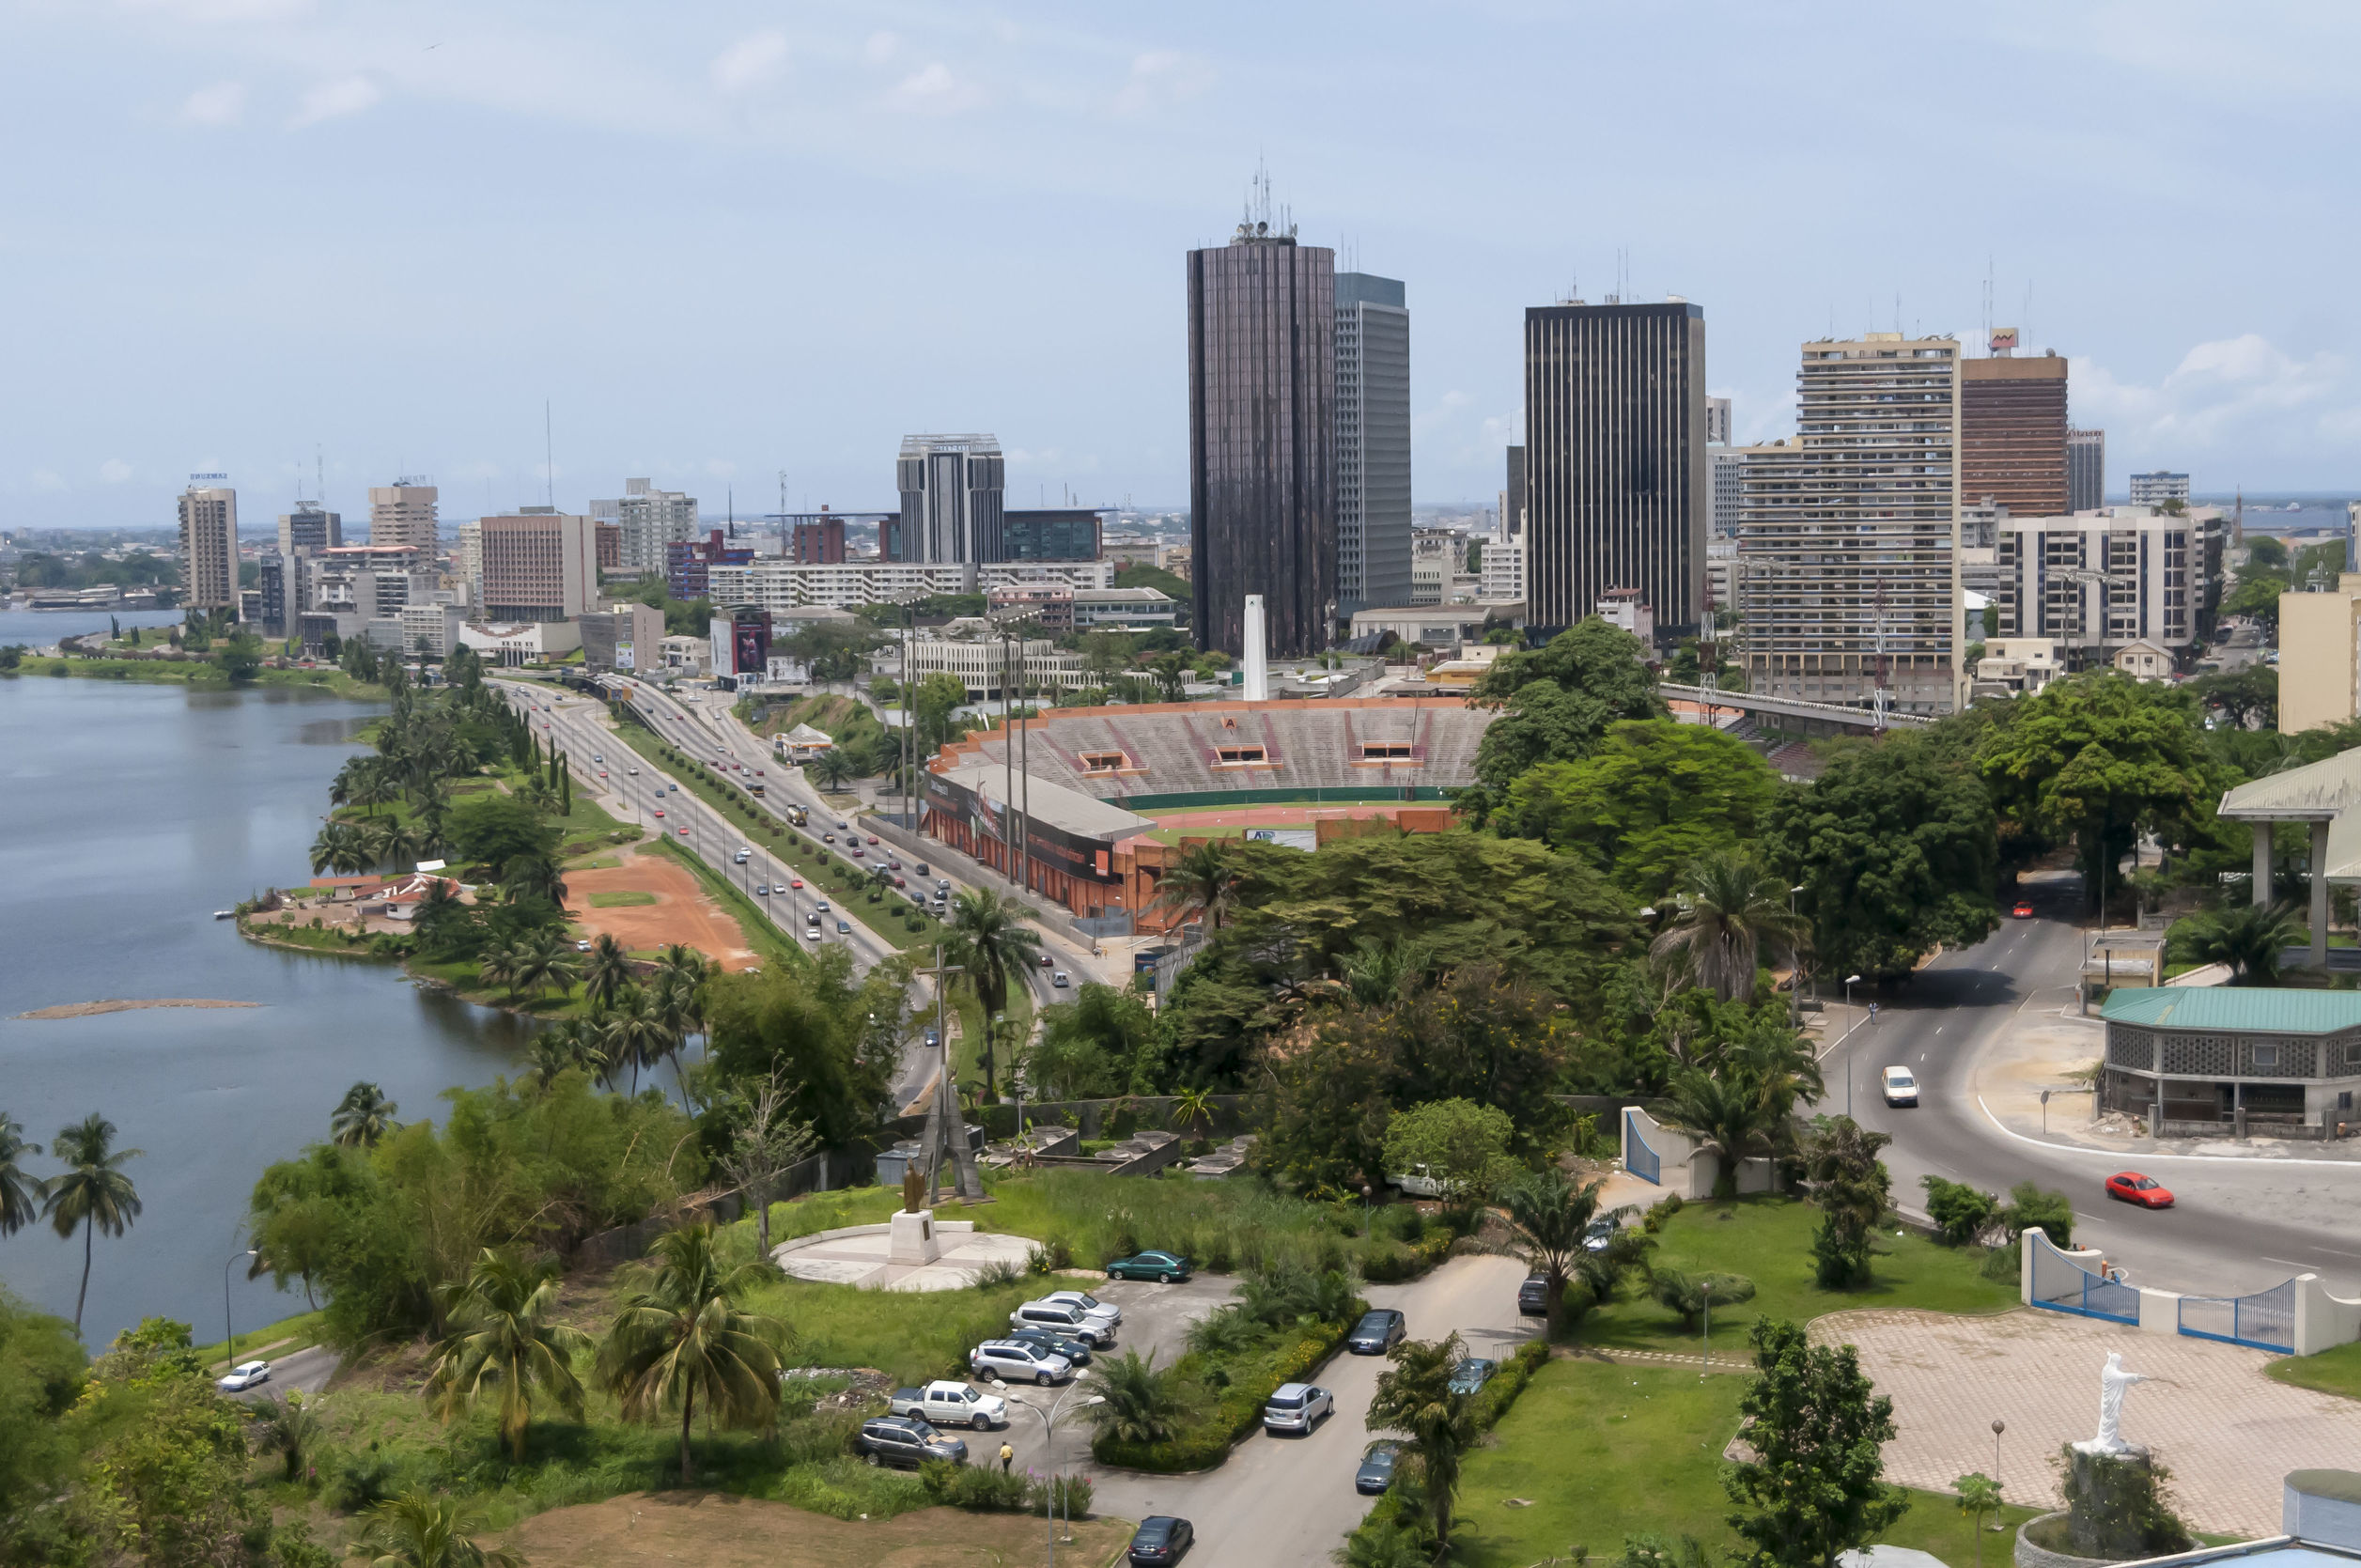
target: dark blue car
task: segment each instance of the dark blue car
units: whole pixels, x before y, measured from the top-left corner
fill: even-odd
[[[1381,1442],[1372,1446],[1356,1474],[1356,1490],[1362,1495],[1376,1495],[1384,1493],[1390,1485],[1395,1470],[1399,1451],[1397,1443]]]

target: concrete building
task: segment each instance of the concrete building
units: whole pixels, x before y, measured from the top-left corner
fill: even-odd
[[[1701,307],[1678,300],[1657,304],[1572,303],[1527,309],[1524,327],[1529,614],[1545,634],[1580,621],[1609,590],[1635,589],[1666,636],[1693,635],[1701,612],[1710,495],[1705,436],[1705,328]]]
[[[2105,430],[2092,429],[2077,430],[2070,429],[2067,436],[2068,490],[2067,510],[2075,512],[2097,509],[2105,505]]]
[[[896,604],[938,596],[972,594],[1036,584],[1078,590],[1111,588],[1116,568],[1112,562],[1019,562],[925,565],[860,560],[832,566],[799,566],[782,559],[760,559],[742,564],[713,565],[706,569],[706,595],[717,607],[751,602],[778,613],[817,605],[851,610],[869,605]]]
[[[235,613],[238,607],[237,496],[234,488],[193,481],[179,499],[179,558],[181,575],[181,603],[184,608]],[[199,476],[207,481],[223,476]]]
[[[1000,636],[951,637],[927,634],[912,638],[908,644],[909,678],[914,682],[935,674],[951,674],[965,683],[971,702],[999,702],[1005,687],[1020,694],[1080,689],[1088,684],[1080,654],[1059,649],[1053,640],[1046,638],[1002,640]],[[903,647],[891,644],[874,655],[874,670],[899,680],[903,667]]]
[[[288,633],[287,567],[288,557],[278,550],[264,551],[257,559],[256,620],[261,636],[284,639]]]
[[[2067,446],[2068,422],[2068,361],[2053,352],[2043,356],[1970,358],[1961,363],[1960,493],[1963,504],[1991,501],[2021,516],[2055,516],[2070,511]]]
[[[1866,707],[1884,703],[1900,711],[1933,716],[1957,707],[1965,690],[1958,536],[1959,345],[1953,340],[1872,333],[1858,340],[1816,340],[1801,345],[1797,443],[1785,453],[1751,458],[1745,468],[1745,509],[1741,527],[1743,656],[1751,692]]]
[[[458,629],[458,642],[474,649],[490,663],[515,665],[559,659],[582,646],[579,628],[572,620],[461,620]],[[580,517],[586,539],[591,522],[586,515]]]
[[[516,514],[480,518],[481,582],[480,613],[489,622],[568,622],[589,608],[597,593],[596,528],[588,515],[561,513],[546,507],[527,507]]]
[[[1708,522],[1708,538],[1735,540],[1738,536],[1745,505],[1745,474],[1747,463],[1759,456],[1791,458],[1794,455],[1785,440],[1751,446],[1713,446],[1708,449],[1710,505]],[[1727,609],[1728,601],[1718,601]]]
[[[1106,626],[1134,630],[1173,628],[1176,624],[1179,601],[1153,587],[1110,588],[1074,590],[1069,599],[1072,627],[1080,631]]]
[[[886,560],[928,565],[997,561],[1003,558],[1004,458],[996,438],[990,434],[909,435],[903,439],[895,469],[902,510],[881,529],[881,553]]]
[[[1975,665],[1974,697],[2034,695],[2065,672],[2057,656],[2057,640],[2043,637],[1996,638],[1985,642],[1986,655]]]
[[[596,564],[602,576],[622,571],[622,530],[618,523],[599,519],[593,515]]]
[[[325,510],[318,503],[298,501],[290,513],[278,515],[277,548],[280,554],[291,557],[299,551],[313,551],[339,546],[343,543],[340,514]]]
[[[706,537],[672,541],[665,546],[661,569],[671,597],[686,601],[711,598],[711,574],[713,567],[749,566],[757,559],[752,548],[727,545],[722,531],[711,530]]]
[[[393,485],[369,488],[370,544],[414,550],[425,559],[433,560],[440,552],[439,488],[420,477],[399,477]]]
[[[416,655],[438,660],[447,658],[460,643],[460,629],[466,619],[465,610],[458,606],[436,602],[406,604],[395,618],[399,629],[400,649],[406,655]]]
[[[1338,614],[1345,618],[1363,605],[1398,602],[1409,596],[1412,528],[1409,321],[1402,282],[1357,272],[1341,272],[1335,278],[1336,516]]]
[[[1368,607],[1356,613],[1350,625],[1350,637],[1355,641],[1379,632],[1390,632],[1405,643],[1417,643],[1435,649],[1455,648],[1465,644],[1481,643],[1491,626],[1522,627],[1525,623],[1525,606],[1518,604]]]
[[[830,516],[793,523],[791,542],[784,558],[797,565],[839,565],[847,561],[845,519]]]
[[[2190,497],[2190,476],[2185,473],[2156,471],[2132,474],[2129,479],[2130,500],[2134,505],[2159,506],[2174,501],[2186,504]]]
[[[2070,670],[2111,660],[2110,651],[2138,642],[2151,643],[2179,660],[2211,632],[2212,585],[2207,582],[2207,564],[2221,522],[2217,508],[2173,515],[2141,505],[2064,516],[2004,518],[1998,520],[1994,603],[2002,638],[2056,638]]]
[[[1708,396],[1705,407],[1705,441],[1708,445],[1729,446],[1732,444],[1732,399],[1725,397],[1714,397]]]
[[[1528,582],[1528,549],[1522,541],[1506,542],[1496,540],[1483,543],[1479,565],[1477,601],[1490,603],[1525,602]]]
[[[666,569],[668,546],[694,539],[699,532],[698,500],[687,493],[656,489],[648,477],[626,477],[623,496],[611,501],[593,501],[590,514],[595,520],[612,521],[618,533],[616,569],[628,576],[661,575]]]
[[[1002,516],[1002,541],[1001,553],[992,559],[1002,561],[1094,561],[1101,558],[1102,514],[1095,509],[1080,508],[1006,510]]]
[[[590,611],[577,617],[585,667],[593,672],[648,673],[661,668],[661,644],[666,632],[663,613],[645,603],[627,601]]]
[[[2327,593],[2285,593],[2279,599],[2278,725],[2280,733],[2289,735],[2361,717],[2361,573],[2341,573],[2337,587]]]
[[[1243,654],[1246,598],[1263,597],[1269,655],[1294,659],[1327,648],[1337,605],[1335,272],[1333,250],[1298,244],[1293,226],[1263,219],[1242,222],[1227,245],[1190,251],[1187,256],[1192,628],[1198,648]]]
[[[2151,1118],[2161,1137],[2276,1135],[2326,1140],[2338,1123],[2355,1121],[2354,1091],[2361,1088],[2361,994],[2263,987],[2120,987],[2110,993],[2103,1010],[2106,1043],[2099,1094],[2101,1109]]]

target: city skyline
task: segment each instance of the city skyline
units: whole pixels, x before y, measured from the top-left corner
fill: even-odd
[[[0,439],[0,525],[164,526],[188,473],[227,471],[261,512],[312,494],[318,448],[329,506],[358,517],[368,486],[432,474],[453,519],[543,501],[542,399],[551,401],[556,499],[579,508],[629,474],[750,513],[792,509],[890,505],[872,453],[911,429],[995,429],[1008,444],[1008,502],[1180,506],[1187,497],[1186,319],[1173,303],[1184,254],[1224,234],[1260,157],[1310,243],[1337,248],[1340,267],[1403,279],[1421,305],[1411,399],[1417,504],[1487,500],[1520,428],[1518,321],[1562,296],[1695,299],[1716,323],[1707,390],[1731,399],[1739,442],[1792,432],[1791,344],[1831,332],[1955,333],[1978,353],[1989,275],[1993,320],[2072,359],[2074,427],[2107,429],[2112,471],[2187,470],[2202,492],[2323,490],[2360,482],[2361,382],[2337,258],[2346,248],[2337,72],[2361,23],[2327,8],[2280,8],[2255,23],[1999,8],[1940,21],[1829,7],[1809,26],[1709,6],[1688,49],[1711,116],[1666,107],[1633,69],[1579,96],[1533,92],[1567,41],[1641,66],[1664,46],[1645,19],[1612,12],[1407,14],[1344,47],[1353,70],[1329,72],[1330,31],[1220,8],[1186,24],[1023,8],[997,20],[884,10],[799,18],[726,4],[689,23],[610,8],[485,18],[455,6],[318,11],[298,0],[157,0],[124,8],[16,9],[0,18],[16,143],[48,149],[2,175],[16,222],[0,234],[22,290],[49,303],[23,330],[21,395]],[[1956,184],[2002,194],[1958,223],[1903,238],[1795,210],[1745,169],[1805,160],[1787,85],[1805,58],[1841,71],[1934,56],[1956,88],[1923,104],[1924,147],[1847,152],[1834,172],[1873,190],[1919,155],[1943,157]],[[923,193],[966,238],[957,254],[860,245],[856,236]],[[1406,92],[1410,112],[1375,125],[1342,109],[1371,80]],[[2163,99],[2205,110],[2134,129],[2119,105]],[[678,245],[598,247],[602,227],[685,235]],[[1531,147],[1608,147],[1572,174]],[[1040,247],[1020,236],[1049,225],[1089,233],[1089,245]],[[180,398],[174,365],[206,363],[208,398]],[[662,374],[615,378],[616,362],[655,357]],[[2299,211],[2305,244],[2242,239],[2281,233]]]

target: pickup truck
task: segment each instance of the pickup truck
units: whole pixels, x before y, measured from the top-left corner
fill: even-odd
[[[1005,1399],[982,1392],[964,1383],[937,1379],[921,1388],[906,1388],[895,1390],[888,1403],[893,1416],[923,1418],[940,1427],[967,1427],[977,1431],[1006,1424],[1009,1418]]]

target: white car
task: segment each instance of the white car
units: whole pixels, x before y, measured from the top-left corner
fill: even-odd
[[[1033,1328],[1079,1338],[1095,1349],[1109,1345],[1115,1340],[1115,1325],[1108,1318],[1091,1313],[1077,1304],[1038,1299],[1022,1304],[1009,1314],[1009,1326],[1012,1330]]]
[[[1111,1324],[1120,1325],[1124,1318],[1119,1308],[1111,1303],[1102,1302],[1085,1292],[1078,1290],[1064,1290],[1049,1293],[1041,1299],[1079,1308],[1094,1317],[1102,1317]]]
[[[224,1392],[238,1392],[249,1389],[270,1380],[272,1373],[271,1363],[265,1360],[252,1360],[237,1366],[217,1381],[217,1388]]]
[[[1890,1107],[1916,1107],[1918,1103],[1918,1087],[1913,1075],[1907,1068],[1899,1066],[1887,1066],[1881,1074],[1882,1087],[1886,1102]]]
[[[1032,1382],[1045,1387],[1071,1376],[1072,1365],[1066,1358],[1019,1341],[987,1341],[971,1350],[969,1360],[972,1372],[979,1376],[989,1374],[1007,1381]]]
[[[1321,1419],[1334,1413],[1333,1397],[1329,1390],[1303,1383],[1286,1383],[1279,1387],[1266,1401],[1262,1417],[1264,1428],[1271,1433],[1289,1432],[1308,1435]]]

